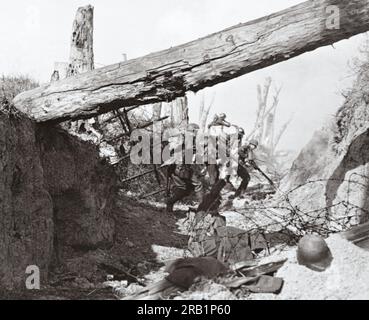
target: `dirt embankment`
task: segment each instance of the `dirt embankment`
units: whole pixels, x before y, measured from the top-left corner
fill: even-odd
[[[45,282],[51,266],[61,261],[70,249],[79,250],[95,249],[112,245],[115,231],[112,215],[114,200],[115,175],[108,166],[102,163],[95,146],[81,142],[61,130],[39,126],[26,119],[0,113],[0,287],[8,289],[24,287],[25,273],[27,265],[37,265],[40,269],[41,281]]]
[[[346,100],[336,115],[335,119],[326,124],[324,128],[316,132],[309,143],[301,152],[294,162],[289,175],[282,186],[284,190],[297,189],[289,194],[291,202],[302,210],[310,212],[316,210],[338,218],[348,217],[348,224],[355,224],[366,221],[369,217],[368,205],[369,183],[369,123],[368,119],[369,113],[369,78],[367,74],[368,62],[361,67],[362,70],[348,94]]]

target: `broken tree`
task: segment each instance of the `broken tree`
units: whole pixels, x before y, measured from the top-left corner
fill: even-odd
[[[66,72],[66,77],[71,77],[94,69],[93,37],[93,24],[94,8],[90,5],[78,8],[73,23],[71,41],[69,63]],[[74,123],[69,124],[77,133],[81,124],[79,120]],[[99,121],[96,117],[94,121]]]
[[[132,105],[141,105],[170,100],[184,95],[186,91],[196,91],[291,58],[301,54],[369,30],[369,2],[365,0],[311,0],[265,17],[235,26],[191,42],[139,58],[108,66],[67,79],[55,82],[24,93],[16,97],[13,102],[16,108],[38,122],[54,121],[59,122],[63,120],[89,118],[122,107]],[[339,28],[331,24],[332,8],[339,9]]]
[[[93,39],[93,7],[89,5],[87,6],[78,8],[75,19],[73,23],[73,27],[71,43],[70,55],[69,64],[67,72],[67,77],[68,77],[83,73],[94,69]]]
[[[94,8],[90,5],[78,8],[73,23],[71,40],[69,62],[56,62],[54,66],[54,71],[51,77],[51,83],[67,77],[71,77],[94,69],[93,37],[93,22]]]

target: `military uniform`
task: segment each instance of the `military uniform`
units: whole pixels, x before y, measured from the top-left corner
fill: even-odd
[[[253,165],[254,163],[255,157],[253,151],[250,146],[250,144],[246,144],[248,145],[243,145],[239,150],[239,163],[237,171],[237,174],[242,180],[239,186],[234,195],[234,197],[238,197],[243,194],[243,193],[247,188],[251,178],[248,170],[246,166],[247,161],[249,164]],[[254,145],[257,146],[257,142],[253,142]]]
[[[202,184],[200,171],[198,165],[178,164],[169,165],[167,174],[171,177],[173,185],[171,197],[167,201],[167,211],[172,212],[174,204],[194,192],[198,201],[201,202],[203,197],[203,184]]]
[[[218,115],[216,114],[214,117],[213,121],[208,125],[209,133],[210,133],[215,137],[221,135],[222,132],[223,134],[223,127],[227,127],[227,128],[231,127],[231,125],[228,121],[224,120],[226,119],[226,114],[222,113]],[[220,172],[219,169],[219,165],[215,163],[206,163],[207,170],[208,172],[210,185],[213,186],[219,181]],[[205,148],[207,149],[208,145],[206,144]],[[216,154],[216,159],[218,156],[218,154]]]
[[[215,185],[218,182],[219,178],[219,169],[217,164],[211,164],[207,163],[206,165],[209,177],[209,182],[211,186]]]
[[[201,166],[198,164],[192,163],[194,164],[170,164],[167,168],[167,176],[171,178],[173,186],[172,191],[172,195],[168,198],[167,203],[167,212],[172,212],[174,204],[194,192],[198,201],[201,202],[204,194],[203,185],[201,178]],[[190,128],[197,125],[189,124]]]
[[[222,126],[230,127],[231,125],[228,121],[224,120],[226,119],[226,115],[223,113],[222,113],[218,115],[217,114],[215,115],[212,121],[208,126],[209,129],[214,126]]]

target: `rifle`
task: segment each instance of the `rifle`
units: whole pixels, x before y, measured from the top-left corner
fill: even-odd
[[[158,194],[167,190],[164,188],[161,189],[141,196],[140,195],[140,199],[142,199]]]
[[[170,170],[169,166],[167,166],[166,179],[166,196],[168,200],[170,196],[170,174],[169,170]]]
[[[254,161],[252,161],[250,162],[254,169],[260,172],[262,175],[269,183],[271,185],[274,187],[275,186],[273,181],[258,167]]]
[[[121,183],[121,187],[122,185],[122,184],[141,177],[142,176],[149,174],[155,171],[153,170],[155,169],[151,169],[151,170],[141,173],[138,174],[127,178],[122,180]]]

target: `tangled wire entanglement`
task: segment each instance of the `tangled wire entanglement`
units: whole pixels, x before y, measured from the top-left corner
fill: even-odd
[[[284,233],[293,239],[290,240],[297,240],[307,233],[314,233],[326,237],[330,234],[340,232],[346,230],[359,222],[361,216],[369,214],[369,210],[355,203],[355,197],[357,197],[357,187],[367,188],[367,183],[361,182],[369,179],[367,176],[354,173],[346,180],[341,180],[337,181],[338,184],[347,183],[345,196],[338,199],[334,202],[330,201],[331,204],[316,208],[317,204],[312,210],[307,209],[306,198],[311,196],[308,192],[305,198],[304,195],[306,188],[318,190],[324,190],[323,186],[326,184],[329,179],[320,179],[303,183],[286,192],[278,190],[274,198],[269,201],[253,202],[249,205],[246,205],[244,209],[235,209],[238,213],[242,214],[247,223],[249,232],[257,231],[262,232],[277,232]]]
[[[340,184],[346,183],[344,196],[329,205],[318,207],[319,203],[315,203],[315,207],[310,209],[304,195],[311,197],[306,188],[321,191],[329,179],[308,181],[286,192],[282,192],[279,188],[273,198],[259,201],[245,201],[243,206],[231,209],[224,215],[228,216],[230,212],[238,216],[233,219],[233,223],[227,219],[227,225],[234,226],[244,231],[232,234],[232,238],[237,238],[237,241],[230,241],[235,248],[228,248],[228,252],[234,252],[241,242],[248,238],[249,244],[253,250],[264,249],[264,254],[268,254],[270,247],[291,245],[295,245],[303,235],[310,233],[327,237],[331,234],[343,231],[358,223],[362,215],[369,215],[369,211],[355,203],[357,187],[366,188],[367,184],[362,182],[369,178],[355,173],[346,180],[336,181]],[[187,228],[191,234],[213,235],[217,236],[216,226],[210,222],[203,223],[197,219],[187,221]]]

